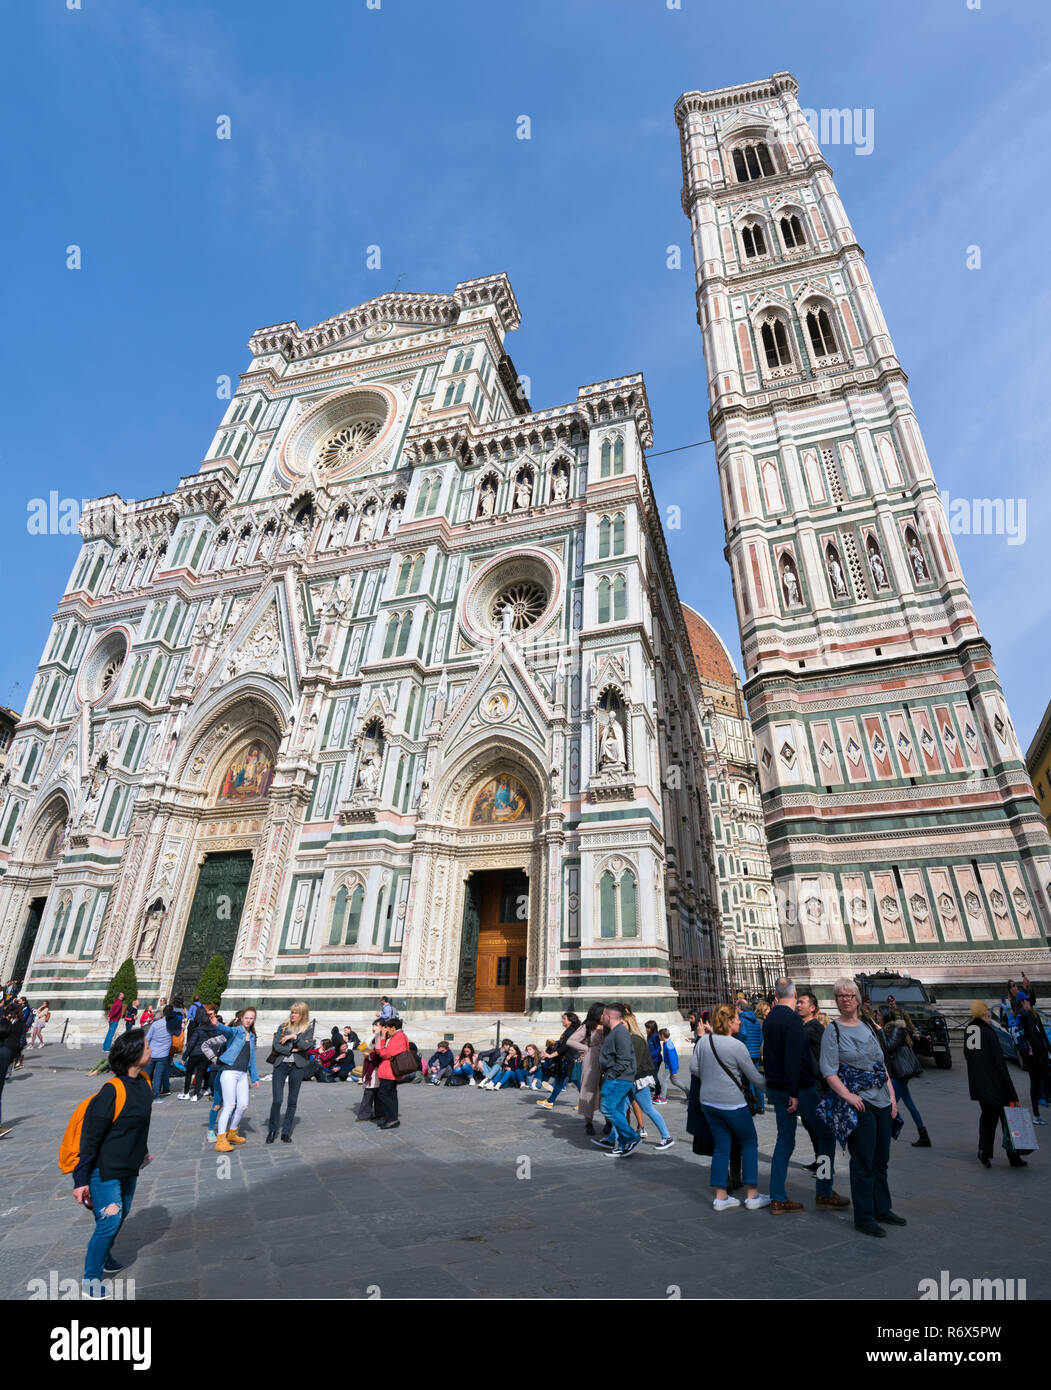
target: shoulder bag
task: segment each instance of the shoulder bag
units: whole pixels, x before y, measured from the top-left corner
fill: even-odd
[[[738,1078],[732,1073],[719,1056],[714,1043],[714,1034],[709,1034],[709,1041],[712,1054],[718,1064],[740,1092],[747,1106],[750,1115],[754,1116],[757,1112],[757,1105],[750,1088],[746,1088]]]

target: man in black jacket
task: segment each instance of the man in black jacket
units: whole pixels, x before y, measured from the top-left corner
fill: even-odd
[[[1039,1107],[1045,1095],[1051,1098],[1051,1050],[1043,1024],[1034,1011],[1032,997],[1022,994],[1019,1018],[1019,1025],[1023,1040],[1029,1049],[1029,1054],[1024,1059],[1026,1069],[1029,1073],[1033,1119],[1035,1124],[1043,1125],[1047,1122],[1040,1116]],[[1044,1100],[1045,1105],[1051,1104],[1051,1100]]]
[[[82,1124],[78,1160],[73,1173],[74,1199],[94,1213],[95,1228],[86,1251],[82,1297],[93,1299],[109,1299],[110,1293],[104,1282],[104,1274],[117,1272],[124,1267],[112,1258],[111,1246],[130,1210],[139,1171],[148,1160],[148,1140],[151,1112],[152,1090],[145,1073],[151,1055],[144,1031],[136,1028],[115,1038],[108,1055],[109,1067],[119,1081],[105,1083],[88,1105]],[[122,1091],[122,1102],[118,1107],[118,1086]]]
[[[795,985],[790,979],[779,979],[775,985],[776,1002],[763,1024],[763,1053],[768,1096],[775,1109],[777,1124],[777,1138],[772,1160],[770,1181],[771,1211],[775,1215],[802,1210],[802,1204],[788,1199],[786,1189],[788,1165],[795,1146],[797,1119],[803,1116],[808,1127],[817,1137],[816,1206],[818,1210],[839,1210],[850,1206],[850,1200],[833,1192],[835,1141],[833,1133],[817,1112],[820,1097],[817,1082],[818,1074],[813,1070],[807,1033],[797,1010]]]

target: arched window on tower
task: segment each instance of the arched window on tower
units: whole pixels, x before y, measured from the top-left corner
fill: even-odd
[[[402,656],[406,654],[412,625],[412,614],[411,611],[403,615],[399,630],[396,652],[396,656]]]
[[[784,323],[781,318],[775,317],[764,322],[761,327],[761,340],[767,368],[772,370],[792,366],[792,359]]]
[[[599,559],[610,558],[611,548],[612,526],[609,517],[604,517],[600,520],[598,531],[599,535],[598,554]]]
[[[613,555],[618,556],[624,554],[625,544],[625,519],[623,513],[618,513],[613,520]]]
[[[741,234],[741,239],[745,255],[749,259],[766,256],[767,252],[763,230],[759,225],[750,225],[743,228]]]
[[[756,141],[734,150],[733,155],[734,170],[738,182],[745,182],[773,175],[775,171],[768,147],[764,142]]]
[[[626,620],[627,614],[626,582],[623,575],[616,575],[612,586],[613,608],[613,621],[617,622]]]
[[[597,594],[597,622],[603,624],[610,622],[611,606],[611,581],[604,576],[598,583]]]
[[[819,358],[834,355],[839,351],[829,316],[824,308],[816,306],[806,311],[805,324],[814,357]]]
[[[792,250],[806,246],[806,239],[800,218],[794,214],[787,214],[780,219],[780,227],[782,239],[786,249]]]
[[[610,441],[608,439],[603,442],[601,449],[601,464],[600,477],[605,478],[611,476],[611,464],[612,450]]]
[[[399,618],[397,614],[389,616],[385,636],[383,651],[383,658],[388,658],[393,656],[399,628]]]
[[[614,440],[613,449],[613,473],[615,476],[624,474],[624,445],[623,440],[619,437]]]

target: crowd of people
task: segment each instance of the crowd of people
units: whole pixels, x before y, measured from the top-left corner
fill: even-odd
[[[653,1020],[640,1021],[627,1002],[595,1003],[583,1017],[565,1011],[560,1036],[521,1046],[509,1038],[485,1050],[443,1039],[426,1059],[409,1037],[390,1000],[385,997],[364,1042],[348,1024],[318,1038],[308,1005],[297,1001],[273,1034],[265,1061],[270,1068],[271,1096],[265,1143],[291,1142],[302,1083],[355,1082],[362,1087],[355,1118],[387,1132],[400,1127],[399,1089],[419,1079],[433,1087],[469,1087],[488,1092],[530,1091],[541,1108],[552,1111],[568,1093],[592,1143],[615,1161],[631,1157],[653,1126],[658,1152],[675,1145],[662,1109],[677,1090],[685,1101],[685,1126],[695,1153],[709,1156],[713,1210],[768,1209],[777,1217],[804,1210],[804,1202],[787,1190],[800,1121],[811,1144],[815,1211],[848,1211],[858,1232],[878,1238],[907,1222],[892,1207],[889,1158],[910,1114],[916,1128],[915,1149],[931,1149],[932,1139],[909,1086],[922,1073],[911,1019],[892,1000],[872,1008],[851,978],[834,985],[835,1017],[824,1014],[815,995],[782,978],[767,999],[737,999],[688,1016],[689,1067],[683,1073],[672,1034]],[[151,1108],[172,1093],[173,1065],[182,1077],[180,1100],[211,1099],[206,1131],[217,1152],[230,1154],[247,1141],[240,1127],[260,1080],[255,1007],[239,1009],[228,1024],[215,1007],[195,997],[187,1008],[181,995],[143,1008],[118,996],[107,1009],[108,1082],[74,1114],[63,1147],[77,1200],[94,1212],[95,1226],[84,1268],[86,1296],[106,1296],[103,1278],[119,1269],[111,1248],[133,1199],[136,1177],[148,1158]],[[976,1000],[963,1039],[970,1095],[979,1107],[978,1161],[990,1168],[997,1130],[1017,1096],[988,1007]],[[1039,1106],[1051,1105],[1051,1054],[1031,983],[1026,979],[1003,997],[1015,1017],[1017,1055],[1029,1074],[1034,1123],[1045,1124]],[[34,1011],[12,981],[0,1001],[0,1091],[28,1048],[40,1046],[51,1014],[46,1000]],[[760,1192],[757,1116],[772,1108],[776,1128],[767,1192]],[[848,1154],[849,1197],[835,1191],[835,1167]],[[1006,1140],[1005,1153],[1012,1167],[1026,1167],[1022,1153]]]

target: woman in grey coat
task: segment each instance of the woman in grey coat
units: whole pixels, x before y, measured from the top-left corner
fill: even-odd
[[[600,1021],[606,1006],[602,1003],[596,1003],[590,1007],[583,1023],[579,1042],[583,1044],[578,1110],[586,1121],[586,1133],[592,1137],[595,1133],[593,1123],[594,1115],[598,1102],[601,1083],[600,1052],[605,1035]],[[576,1035],[570,1039],[570,1046],[574,1045]]]
[[[272,1083],[273,1096],[266,1143],[273,1143],[280,1125],[282,1142],[290,1143],[300,1087],[311,1064],[309,1053],[314,1043],[314,1029],[306,1002],[297,1002],[291,1007],[288,1021],[275,1031],[272,1047],[273,1064]],[[281,1121],[282,1104],[286,1082],[288,1086],[288,1103],[283,1125]]]
[[[723,1003],[712,1013],[711,1032],[699,1035],[691,1061],[691,1074],[699,1079],[701,1109],[708,1123],[714,1142],[710,1182],[715,1191],[713,1210],[724,1211],[741,1205],[740,1200],[728,1194],[728,1184],[731,1149],[734,1138],[740,1143],[742,1172],[747,1191],[744,1206],[751,1211],[771,1205],[771,1197],[758,1191],[758,1139],[745,1094],[748,1081],[760,1089],[767,1084],[757,1070],[744,1043],[735,1036],[741,1024],[735,1006]]]

